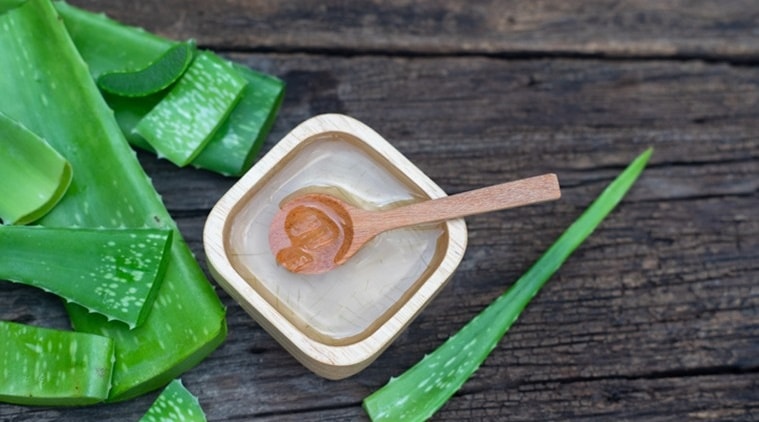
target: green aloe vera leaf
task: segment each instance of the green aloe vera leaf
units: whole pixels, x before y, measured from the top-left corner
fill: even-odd
[[[272,126],[284,95],[284,84],[280,79],[254,71],[244,66],[234,64],[235,69],[248,82],[239,102],[208,144],[192,162],[192,165],[200,168],[211,169],[227,176],[239,176],[251,167],[254,159],[258,154]]]
[[[549,278],[553,275],[572,253],[594,230],[622,199],[643,170],[652,152],[649,148],[634,160],[601,194],[511,288],[495,300],[478,315],[434,351],[398,377],[392,378],[387,384],[364,399],[363,407],[373,421],[423,421],[432,416],[464,383],[479,367],[527,305]]]
[[[3,321],[0,322],[0,402],[24,405],[59,406],[78,406],[101,402],[107,398],[111,383],[112,365],[114,357],[114,344],[110,338],[90,334],[44,328]]]
[[[223,125],[191,164],[198,167],[226,175],[239,175],[245,172],[251,165],[270,130],[282,100],[284,89],[284,83],[277,78],[254,71],[246,67],[235,64],[235,68],[248,82],[240,101]],[[141,29],[124,25],[107,17],[80,9],[63,2],[54,2],[85,61],[87,62],[94,77],[119,69],[143,67],[154,61],[174,45],[173,41],[158,37]],[[114,111],[118,122],[130,143],[137,147],[154,152],[153,148],[138,134],[134,132],[135,125],[162,99],[163,95],[155,95],[145,101],[140,98],[128,98],[105,94],[106,100]]]
[[[179,43],[155,35],[140,28],[124,25],[104,15],[91,12],[73,6],[63,1],[53,1],[54,6],[62,18],[66,27],[80,54],[87,64],[92,77],[96,80],[103,74],[122,71],[126,69],[145,69]],[[129,143],[137,147],[151,152],[155,152],[150,145],[139,135],[133,131],[139,121],[160,102],[166,94],[166,90],[143,97],[126,97],[102,92],[108,104],[114,112],[117,121]]]
[[[143,97],[129,97],[119,96],[103,92],[103,96],[107,103],[114,111],[114,115],[119,126],[123,132],[128,142],[132,145],[143,150],[155,153],[153,147],[141,136],[134,131],[139,121],[163,99],[166,93],[162,92]]]
[[[103,15],[87,11],[68,4],[63,1],[54,1],[53,4],[63,20],[67,30],[82,57],[87,64],[92,77],[96,80],[103,74],[131,69],[144,69],[157,60],[178,43],[158,36],[139,28],[123,25]]]
[[[26,2],[28,0],[0,0],[0,13],[3,13],[19,6]]]
[[[68,188],[72,179],[72,169],[68,161],[42,139],[17,122],[0,113],[0,219],[5,224],[28,224],[40,218],[52,209],[64,195]]]
[[[167,386],[140,420],[142,422],[178,421],[193,422],[204,422],[207,420],[198,400],[192,393],[187,390],[179,379],[176,379]]]
[[[145,322],[131,331],[124,323],[115,322],[75,304],[66,305],[75,329],[109,337],[116,341],[116,359],[109,401],[127,399],[161,387],[201,361],[224,340],[226,333],[225,310],[179,232],[123,135],[51,3],[46,0],[30,0],[23,5],[0,16],[0,93],[0,111],[21,123],[44,139],[70,161],[75,171],[69,191],[54,209],[39,221],[49,227],[170,228],[173,232],[169,263],[153,307]]]
[[[181,77],[192,61],[195,50],[194,42],[184,42],[173,46],[157,59],[146,67],[136,70],[129,70],[117,71],[101,74],[97,79],[97,85],[103,91],[121,96],[132,97],[142,97],[159,92],[167,88]]]
[[[0,278],[37,287],[105,316],[109,319],[124,322],[132,329],[143,322],[150,311],[167,266],[169,249],[173,232],[168,229],[106,229],[62,228],[38,226],[0,226]]]
[[[178,166],[184,166],[190,163],[210,141],[216,131],[226,119],[239,100],[247,81],[236,72],[230,63],[223,60],[217,56],[206,52],[200,52],[184,74],[163,99],[137,124],[134,131],[144,138],[156,151],[160,157],[164,157]]]

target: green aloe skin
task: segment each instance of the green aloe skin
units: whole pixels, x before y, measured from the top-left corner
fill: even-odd
[[[34,286],[55,294],[70,302],[86,307],[89,311],[101,314],[110,320],[120,321],[133,328],[141,324],[150,312],[168,263],[168,254],[171,243],[172,231],[167,229],[102,229],[58,228],[38,226],[0,226],[0,280],[8,280]]]
[[[179,166],[184,166],[190,163],[211,140],[215,132],[233,110],[239,100],[247,81],[236,72],[231,64],[210,53],[201,52],[166,96],[139,121],[134,131],[147,141],[158,154]]]
[[[0,13],[3,13],[19,6],[26,2],[28,0],[0,0]]]
[[[158,397],[146,413],[140,420],[141,422],[182,421],[187,422],[205,422],[206,418],[198,400],[192,393],[187,390],[178,378],[170,383]]]
[[[114,355],[114,344],[110,338],[88,334],[56,330],[0,321],[0,401],[10,403],[25,405],[64,406],[86,405],[103,401],[108,395],[111,383],[112,364]]]
[[[213,169],[223,175],[230,176],[241,175],[251,167],[255,158],[262,147],[266,136],[270,131],[284,96],[284,85],[280,80],[268,75],[253,71],[245,66],[234,64],[235,69],[247,82],[239,102],[231,112],[228,118],[216,132],[213,138],[193,161],[192,165],[200,168]]]
[[[72,169],[69,162],[43,140],[14,120],[0,113],[0,220],[5,224],[26,224],[36,221],[52,209],[64,195],[72,179]]]
[[[39,223],[51,227],[118,228],[149,228],[168,229],[173,231],[168,265],[150,313],[141,325],[131,330],[127,325],[90,312],[82,306],[68,303],[67,309],[75,330],[112,338],[116,349],[111,389],[107,400],[115,401],[128,399],[163,386],[199,362],[219,346],[226,336],[225,311],[213,288],[204,275],[122,133],[55,9],[48,0],[29,0],[23,5],[0,15],[0,97],[0,112],[19,122],[45,140],[70,162],[75,171],[68,193]]]
[[[532,266],[513,286],[438,348],[400,376],[391,379],[389,383],[364,399],[363,406],[373,421],[423,421],[432,416],[466,381],[479,367],[530,301],[573,252],[594,230],[621,200],[643,170],[652,152],[650,148],[634,160],[601,194],[586,210]]]
[[[195,51],[195,46],[193,42],[186,42],[177,44],[169,48],[166,52],[153,62],[141,69],[116,71],[100,75],[97,79],[97,85],[102,91],[121,96],[132,97],[144,97],[162,91],[178,80],[184,73],[190,65],[193,59]]]

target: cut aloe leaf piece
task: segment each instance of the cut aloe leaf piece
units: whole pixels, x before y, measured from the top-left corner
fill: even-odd
[[[182,421],[189,422],[204,422],[207,420],[205,415],[196,396],[187,390],[178,378],[169,384],[158,397],[146,413],[140,420],[141,422]]]
[[[533,265],[513,286],[434,351],[397,378],[391,378],[389,383],[364,399],[363,407],[373,421],[424,421],[433,415],[465,382],[479,367],[530,301],[573,252],[594,230],[622,199],[643,170],[652,152],[649,148],[631,163]]]
[[[270,129],[280,106],[284,90],[284,83],[275,77],[250,70],[246,67],[235,64],[235,68],[248,82],[240,101],[223,125],[191,164],[198,167],[226,175],[240,175],[249,169]],[[124,25],[107,17],[80,9],[63,2],[54,2],[79,50],[95,78],[103,74],[123,69],[145,67],[174,46],[175,42],[151,34],[141,29]],[[139,121],[161,101],[162,95],[140,98],[129,98],[113,95],[106,95],[106,100],[114,111],[118,122],[130,143],[139,148],[155,152],[152,147],[134,129]]]
[[[156,105],[136,126],[135,132],[142,136],[157,151],[159,157],[163,156],[178,166],[185,166],[195,158],[211,139],[214,133],[221,125],[238,102],[247,81],[238,74],[231,64],[212,54],[201,52],[177,83],[172,88],[163,100]]]
[[[133,328],[142,323],[149,313],[166,269],[172,234],[170,229],[106,229],[60,228],[37,226],[0,226],[0,278],[37,287],[85,307],[91,312],[96,312],[110,319],[121,321]]]
[[[284,83],[277,78],[254,71],[244,66],[235,64],[234,67],[247,82],[240,101],[223,124],[215,134],[213,138],[193,161],[192,165],[200,168],[211,169],[227,176],[239,176],[251,167],[254,159],[258,154],[273,124],[284,95]]]
[[[225,311],[218,297],[193,256],[121,131],[51,3],[46,0],[28,0],[25,4],[0,16],[0,104],[0,110],[44,139],[67,159],[75,170],[70,188],[58,205],[40,220],[39,224],[50,227],[123,228],[157,228],[173,230],[170,259],[151,312],[141,325],[131,331],[127,325],[90,312],[84,307],[68,303],[67,308],[74,329],[112,338],[116,344],[116,359],[109,401],[124,400],[161,387],[201,361],[224,340],[226,333]]]
[[[72,179],[72,170],[68,161],[42,139],[17,122],[0,113],[0,219],[5,224],[28,224],[40,218],[53,208],[64,195]]]
[[[195,48],[194,41],[175,44],[156,60],[145,67],[138,70],[128,70],[105,73],[97,77],[97,86],[104,91],[121,96],[132,97],[144,97],[164,90],[181,77],[190,65],[193,59]]]
[[[96,335],[43,328],[9,322],[0,321],[0,402],[24,405],[67,406],[86,405],[101,402],[107,398],[111,383],[112,365],[114,357],[114,345],[111,339]]]

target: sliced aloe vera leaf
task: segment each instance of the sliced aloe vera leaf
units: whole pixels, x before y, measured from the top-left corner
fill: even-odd
[[[204,422],[207,420],[204,412],[196,396],[187,390],[179,379],[176,379],[167,386],[140,420],[142,422],[178,421],[193,422]]]
[[[634,160],[601,194],[511,288],[498,298],[433,352],[397,378],[393,378],[383,387],[364,399],[363,407],[373,421],[423,421],[432,416],[464,383],[479,367],[527,305],[545,283],[559,268],[579,245],[586,239],[621,200],[643,170],[652,152],[650,148]]]
[[[217,56],[206,52],[201,52],[177,83],[172,88],[163,100],[156,105],[137,125],[134,130],[154,148],[160,157],[164,157],[178,166],[185,166],[195,158],[211,139],[216,131],[226,119],[239,100],[247,81],[239,75],[231,65]]]
[[[28,224],[40,218],[52,209],[64,195],[72,179],[72,169],[68,161],[42,139],[17,122],[0,113],[0,219],[5,224]]]
[[[66,306],[75,329],[113,338],[116,343],[116,359],[109,401],[124,400],[163,386],[202,360],[224,340],[226,333],[225,311],[221,303],[168,213],[121,131],[50,2],[46,0],[30,0],[23,5],[0,16],[0,93],[0,111],[23,124],[44,139],[70,161],[75,171],[69,191],[55,208],[39,221],[49,227],[170,228],[173,232],[170,260],[152,310],[143,324],[132,330],[123,323],[112,321],[72,303]]]
[[[242,98],[227,119],[215,134],[213,138],[192,162],[193,166],[213,170],[227,176],[239,176],[251,167],[254,159],[258,154],[272,126],[284,95],[284,84],[280,79],[254,71],[244,66],[234,64],[235,68],[248,82],[242,94]]]
[[[284,85],[280,79],[253,71],[243,66],[235,65],[236,70],[248,81],[243,97],[223,125],[191,164],[198,167],[226,175],[240,175],[250,167],[271,128],[282,100]],[[174,45],[173,41],[161,38],[137,28],[124,25],[107,17],[80,9],[62,2],[54,2],[83,57],[90,67],[91,73],[95,77],[107,72],[128,68],[143,67],[154,61]],[[161,96],[146,97],[146,102],[139,98],[128,98],[106,94],[106,100],[113,110],[121,128],[132,145],[154,152],[153,148],[134,130],[138,122],[161,100]]]
[[[164,90],[181,77],[192,61],[195,50],[194,42],[184,42],[173,46],[156,60],[145,67],[137,70],[128,70],[105,73],[97,77],[97,85],[103,91],[121,96],[132,97],[144,97]]]
[[[172,234],[170,229],[107,229],[61,228],[38,226],[0,226],[0,255],[3,259],[0,263],[0,278],[37,287],[55,294],[70,302],[76,303],[111,319],[121,321],[133,328],[142,323],[149,313],[166,269]]]
[[[114,357],[114,344],[110,338],[90,334],[36,327],[10,322],[0,321],[0,402],[4,402],[25,405],[66,406],[85,405],[101,402],[107,398],[111,383],[112,365]]]

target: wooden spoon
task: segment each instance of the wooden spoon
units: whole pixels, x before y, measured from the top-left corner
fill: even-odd
[[[305,194],[286,202],[275,216],[270,227],[269,236],[270,247],[278,262],[287,269],[295,273],[314,274],[323,273],[343,264],[350,258],[366,243],[380,233],[397,228],[435,222],[558,199],[561,194],[556,174],[543,175],[488,187],[381,211],[369,211],[356,207],[330,195],[322,194]]]

